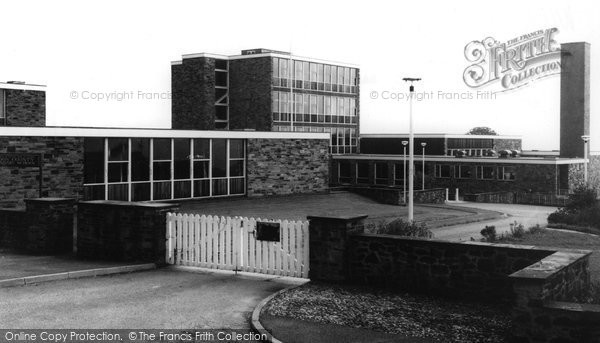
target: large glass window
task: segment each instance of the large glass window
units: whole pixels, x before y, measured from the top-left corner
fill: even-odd
[[[436,165],[435,168],[435,177],[440,178],[450,178],[451,176],[451,166],[449,165]]]
[[[357,174],[356,172],[357,178],[357,183],[362,184],[368,184],[369,182],[369,163],[367,162],[359,162],[356,164]]]
[[[84,183],[90,184],[99,183],[104,183],[104,163],[105,159],[104,154],[104,138],[85,138],[84,143]]]
[[[500,166],[499,165],[497,174],[499,180],[510,181],[516,180],[515,179],[516,175],[515,168],[514,166]]]
[[[339,183],[352,183],[352,175],[351,162],[347,161],[339,161],[338,168],[338,179]]]
[[[469,179],[472,178],[472,166],[468,165],[460,165],[455,167],[455,178],[465,179]]]
[[[375,168],[375,184],[381,185],[385,185],[388,184],[388,163],[386,162],[377,162],[374,164]]]
[[[476,167],[477,171],[477,179],[483,179],[490,180],[495,178],[495,167],[493,166],[478,166]]]
[[[136,201],[161,200],[241,194],[245,194],[245,141],[240,139],[235,140],[219,139],[159,138],[155,139],[143,138],[86,138],[84,142],[84,196],[86,200],[113,200]]]

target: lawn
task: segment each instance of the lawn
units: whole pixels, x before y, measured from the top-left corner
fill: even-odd
[[[382,204],[353,193],[340,192],[340,193],[309,195],[298,195],[279,197],[226,199],[226,201],[220,200],[207,200],[187,202],[181,202],[179,212],[226,216],[238,216],[271,219],[305,220],[307,216],[327,215],[332,216],[349,216],[368,215],[368,221],[389,221],[396,218],[407,216],[407,207],[401,206]],[[489,211],[457,208],[442,205],[434,207],[416,205],[415,210],[415,220],[430,223],[461,220],[469,221],[468,218],[475,216],[476,212],[491,212]]]
[[[600,236],[576,232],[568,232],[560,230],[546,229],[533,234],[527,234],[518,239],[512,238],[503,240],[503,242],[514,244],[534,245],[543,247],[562,248],[579,249],[592,250],[593,252],[590,258],[589,265],[592,281],[600,282]]]

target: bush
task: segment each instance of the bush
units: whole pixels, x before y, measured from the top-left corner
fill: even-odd
[[[548,222],[554,224],[563,224],[581,226],[589,226],[597,228],[600,228],[600,203],[596,197],[597,194],[594,188],[578,187],[574,193],[569,195],[569,201],[565,206],[552,213],[548,217]]]
[[[425,223],[408,222],[402,219],[397,219],[386,224],[382,223],[377,227],[374,233],[381,234],[386,234],[404,236],[412,237],[429,238],[433,238],[433,234],[431,230],[428,229]]]
[[[536,234],[544,232],[545,229],[538,224],[534,225],[536,226],[532,226],[526,231],[531,234]]]
[[[491,242],[492,242],[496,241],[497,237],[496,230],[495,226],[491,225],[493,226],[485,226],[485,228],[481,230],[480,234],[484,237],[484,241]]]
[[[579,186],[581,187],[576,188],[573,193],[568,196],[568,201],[564,208],[567,212],[572,213],[578,212],[581,210],[593,207],[598,206],[597,193],[594,188],[590,188],[583,186]]]
[[[526,232],[523,225],[521,224],[519,224],[515,221],[514,223],[510,225],[510,231],[509,236],[513,238],[518,238],[516,239],[522,238],[525,234]]]

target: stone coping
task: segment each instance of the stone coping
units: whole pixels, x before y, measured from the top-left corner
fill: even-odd
[[[522,279],[543,280],[548,278],[565,267],[581,259],[591,255],[592,251],[586,250],[563,250],[561,249],[537,262],[510,275],[508,277]]]
[[[76,200],[75,198],[70,198],[50,197],[45,197],[43,198],[28,198],[23,200],[26,202],[72,202]]]
[[[337,215],[339,216],[333,215],[312,215],[310,216],[306,216],[307,220],[311,220],[315,219],[319,220],[338,221],[356,221],[360,220],[365,219],[369,216],[367,215]]]
[[[589,304],[569,302],[549,301],[543,301],[542,306],[549,309],[564,310],[575,312],[579,312],[587,315],[589,314],[595,316],[596,318],[600,317],[600,305],[596,304]]]
[[[88,204],[92,205],[115,206],[134,207],[161,208],[174,208],[179,206],[178,202],[169,204],[165,203],[149,202],[129,202],[125,201],[105,200],[94,200],[90,201],[81,201],[77,204],[87,205]]]

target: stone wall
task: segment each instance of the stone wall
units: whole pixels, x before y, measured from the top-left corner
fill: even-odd
[[[247,139],[247,194],[250,198],[254,196],[283,195],[305,193],[316,193],[328,191],[329,167],[328,140],[309,139]]]
[[[87,201],[78,203],[77,251],[78,257],[128,262],[142,262],[165,263],[166,243],[166,214],[177,210],[178,204],[124,202],[116,201]]]
[[[39,192],[39,167],[0,167],[0,202],[4,206],[24,206],[24,198],[49,197],[56,197],[81,198],[83,189],[83,138],[69,137],[0,137],[0,153],[27,153],[40,154],[42,158],[42,193]]]
[[[465,201],[479,202],[486,203],[514,203],[514,193],[510,192],[490,192],[488,193],[466,194],[465,193],[464,198]]]
[[[498,244],[491,245],[467,242],[463,243],[416,239],[387,235],[360,234],[351,237],[350,281],[363,284],[374,285],[392,289],[399,289],[436,294],[463,299],[476,299],[488,301],[510,301],[513,297],[512,288],[508,275],[529,265],[552,253],[551,251]]]
[[[230,129],[253,129],[259,131],[271,131],[272,127],[272,57],[255,58],[231,60],[229,63],[229,93],[230,97],[229,108],[230,110],[229,115]]]
[[[181,65],[172,65],[171,69],[172,109],[172,128],[184,130],[211,130],[215,129],[215,60],[211,58],[201,57],[190,59],[184,59]]]
[[[45,100],[46,96],[44,91],[5,89],[6,126],[36,127],[42,127],[46,125],[46,107]]]
[[[66,198],[40,198],[40,199],[26,199],[26,209],[0,210],[0,246],[7,248],[38,254],[50,254],[71,252],[73,245],[73,222],[75,210],[75,200]]]
[[[522,149],[522,140],[520,139],[494,139],[493,142],[494,150],[498,151],[505,150],[516,150],[521,151]]]
[[[375,186],[371,187],[363,187],[358,186],[354,187],[345,187],[351,192],[362,195],[383,204],[400,205],[404,205],[404,196],[402,188],[394,187],[379,187]],[[445,202],[445,189],[428,189],[424,190],[414,190],[414,199],[415,203],[441,204]]]

